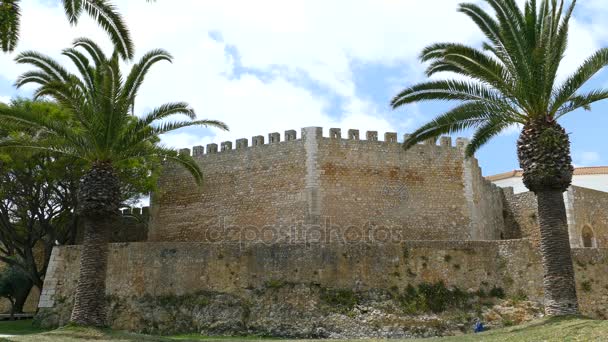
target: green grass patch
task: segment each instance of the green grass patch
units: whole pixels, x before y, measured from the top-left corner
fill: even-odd
[[[449,342],[498,341],[510,342],[531,341],[608,341],[608,321],[594,320],[577,317],[564,317],[560,318],[546,318],[522,325],[493,330],[479,334],[474,334],[455,337],[437,338],[425,341]]]
[[[48,329],[43,329],[36,327],[32,326],[32,320],[17,320],[13,321],[0,321],[0,335],[20,335],[35,334],[43,332],[50,330]]]
[[[566,317],[542,319],[522,325],[493,330],[479,334],[474,334],[452,337],[418,340],[391,340],[395,342],[426,341],[448,342],[499,341],[512,342],[531,341],[608,341],[608,321],[594,320],[578,317]],[[77,341],[120,342],[142,341],[147,342],[196,341],[276,341],[276,339],[253,336],[237,337],[208,337],[196,335],[182,335],[167,337],[160,337],[120,332],[103,329],[94,329],[78,327],[67,327],[49,332],[12,337],[7,341],[36,342],[73,342]],[[356,340],[334,340],[339,341],[373,342],[373,339],[358,339]],[[306,340],[322,342],[326,340]],[[0,330],[3,335],[8,333]]]

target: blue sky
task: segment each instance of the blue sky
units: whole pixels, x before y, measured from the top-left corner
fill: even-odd
[[[416,58],[422,48],[434,42],[453,41],[478,46],[483,38],[473,24],[455,10],[459,0],[282,0],[238,1],[160,0],[153,4],[140,0],[115,0],[117,6],[125,16],[133,34],[138,56],[153,48],[165,48],[175,56],[175,63],[159,65],[151,71],[138,99],[136,111],[142,114],[156,106],[168,101],[187,101],[196,109],[200,118],[221,119],[230,125],[231,132],[197,129],[189,129],[163,137],[163,142],[178,148],[229,140],[310,126],[334,127],[399,132],[400,136],[451,107],[449,103],[426,103],[392,111],[387,103],[402,88],[425,79],[423,73],[424,67]],[[23,5],[22,40],[17,52],[34,49],[58,58],[68,64],[58,53],[76,37],[87,36],[97,40],[110,51],[110,45],[106,36],[91,20],[85,19],[76,27],[70,27],[56,1],[28,0]],[[583,60],[597,49],[608,45],[608,3],[604,0],[581,0],[577,8],[571,29],[570,46],[560,74],[562,78],[574,71]],[[574,163],[578,166],[608,165],[608,143],[604,138],[608,122],[608,101],[594,106],[591,112],[575,112],[565,117],[562,123],[571,134]],[[478,158],[486,176],[518,168],[515,151],[517,130],[513,129],[496,138],[478,152]],[[12,85],[16,77],[28,69],[13,63],[14,54],[0,56],[0,99],[31,95],[32,88],[16,90]],[[602,72],[590,82],[589,87],[608,87],[608,72]]]

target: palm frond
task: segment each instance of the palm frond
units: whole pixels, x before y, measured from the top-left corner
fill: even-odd
[[[549,115],[555,115],[558,110],[588,81],[608,64],[608,48],[603,48],[596,52],[583,63],[576,72],[566,79],[562,85],[555,91],[549,111]]]
[[[418,84],[405,89],[394,97],[391,102],[391,107],[396,108],[406,104],[423,101],[439,100],[452,101],[492,101],[501,100],[501,95],[494,90],[482,84],[475,82],[471,82],[452,80],[442,80],[438,81],[432,81]]]
[[[504,108],[502,108],[498,105],[485,103],[480,101],[475,101],[462,104],[450,110],[424,125],[411,134],[411,135],[404,143],[404,148],[409,148],[420,142],[422,142],[428,139],[437,137],[443,134],[450,134],[482,125],[491,120],[499,114],[496,113],[502,113]],[[517,121],[513,114],[501,114],[506,119]]]
[[[124,59],[133,59],[134,47],[130,37],[129,31],[122,17],[119,13],[114,5],[105,0],[63,0],[68,18],[72,24],[77,24],[78,17],[83,10],[87,12],[108,34],[120,56]]]
[[[79,51],[73,48],[63,50],[62,54],[70,58],[79,71],[79,73],[89,89],[91,89],[94,93],[94,86],[95,70],[91,67],[88,59]]]
[[[571,112],[580,108],[587,110],[591,110],[591,106],[593,103],[608,99],[608,90],[594,90],[590,92],[585,94],[578,94],[573,96],[556,112],[555,117],[557,119]]]
[[[78,21],[83,9],[83,1],[81,0],[63,0],[64,10],[69,21],[72,25],[75,25]]]
[[[487,121],[482,125],[478,127],[470,141],[465,150],[465,155],[468,157],[472,157],[479,148],[486,144],[490,140],[513,124],[508,120],[501,120],[501,117],[494,117]]]
[[[57,62],[50,57],[40,53],[32,51],[28,51],[19,54],[15,59],[16,62],[20,64],[30,64],[42,70],[48,74],[55,79],[61,81],[67,81],[70,77],[70,73],[63,67]]]
[[[152,128],[152,130],[156,135],[168,133],[175,130],[182,128],[193,126],[197,126],[210,127],[220,128],[224,130],[228,129],[227,125],[219,121],[213,120],[197,120],[193,121],[188,121],[166,122]]]
[[[142,126],[147,126],[151,124],[155,121],[164,119],[170,116],[178,114],[184,115],[193,120],[196,118],[196,114],[194,110],[187,103],[183,102],[179,102],[175,103],[170,103],[162,105],[155,109],[143,117],[138,120]]]
[[[482,82],[500,91],[506,96],[513,98],[515,97],[514,88],[515,81],[509,70],[505,67],[503,63],[493,58],[474,48],[461,44],[445,43],[431,45],[425,49],[421,56],[421,61],[433,61],[426,71],[427,76],[431,76],[439,72],[447,71],[456,73]]]
[[[21,13],[19,0],[4,0],[0,5],[0,44],[4,52],[13,52],[19,39]]]
[[[172,57],[167,51],[160,49],[149,51],[144,55],[137,64],[134,65],[126,80],[122,96],[124,101],[132,103],[137,94],[138,90],[142,83],[147,73],[154,64],[161,61],[165,61],[172,62]]]
[[[187,155],[180,154],[174,150],[162,147],[155,147],[156,155],[160,156],[164,159],[170,162],[176,163],[180,165],[186,169],[191,174],[198,185],[202,184],[203,180],[203,174],[200,168],[196,162],[191,156]]]
[[[96,68],[100,68],[108,59],[103,51],[95,42],[90,39],[86,38],[77,38],[73,43],[74,48],[80,47],[84,49],[90,56],[93,60]]]

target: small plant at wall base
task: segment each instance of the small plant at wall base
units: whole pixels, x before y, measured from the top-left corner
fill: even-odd
[[[123,79],[117,52],[108,58],[97,44],[87,38],[76,39],[73,48],[64,50],[62,54],[74,62],[79,75],[71,73],[54,60],[37,52],[20,53],[16,60],[19,64],[30,64],[40,69],[24,73],[17,81],[17,86],[33,83],[39,85],[34,97],[49,96],[63,106],[71,116],[69,125],[59,124],[48,117],[12,108],[0,108],[0,122],[37,128],[39,132],[45,139],[35,139],[26,135],[20,135],[0,140],[0,148],[40,150],[66,155],[82,161],[86,166],[78,188],[78,213],[84,224],[83,245],[80,257],[80,271],[71,321],[77,324],[91,326],[102,326],[106,325],[105,288],[109,234],[121,206],[121,184],[118,174],[121,169],[128,168],[134,163],[140,163],[154,169],[162,161],[178,163],[191,173],[197,183],[202,183],[202,172],[192,157],[159,145],[159,135],[190,126],[208,126],[228,129],[222,122],[211,120],[196,120],[195,111],[183,102],[165,104],[140,117],[131,114],[135,100],[145,77],[151,66],[160,61],[172,61],[171,55],[162,50],[154,50],[144,55]],[[179,114],[186,116],[186,121],[165,121]]]
[[[320,297],[322,301],[333,307],[339,311],[345,313],[351,311],[358,302],[357,296],[352,290],[348,289],[332,289],[322,288]]]
[[[475,133],[466,148],[465,154],[470,157],[483,145],[509,127],[520,124],[523,128],[516,146],[525,186],[537,195],[540,238],[540,248],[544,269],[545,310],[548,315],[570,315],[579,313],[563,194],[571,184],[573,171],[568,134],[558,121],[563,116],[578,109],[590,110],[592,104],[608,98],[608,89],[582,91],[583,85],[608,64],[608,49],[604,48],[591,55],[580,67],[561,84],[557,84],[557,72],[566,51],[569,24],[577,1],[565,6],[564,1],[527,0],[523,9],[513,0],[484,0],[495,16],[476,4],[466,3],[459,5],[459,12],[466,14],[479,28],[486,37],[482,50],[457,43],[438,43],[425,48],[421,55],[421,61],[429,63],[426,75],[431,76],[441,72],[449,72],[465,76],[467,80],[451,79],[425,82],[408,87],[394,97],[391,103],[394,108],[418,102],[438,100],[459,101],[459,105],[419,128],[404,143],[404,148],[411,148],[420,142],[468,129],[474,129]]]
[[[581,287],[581,289],[585,292],[591,292],[592,288],[592,284],[591,281],[587,280],[587,281],[582,282]]]
[[[449,308],[464,308],[468,302],[469,295],[456,287],[448,289],[442,281],[437,283],[421,283],[416,287],[410,284],[399,297],[399,299],[403,306],[405,312],[411,314],[418,314],[426,312],[440,313]]]

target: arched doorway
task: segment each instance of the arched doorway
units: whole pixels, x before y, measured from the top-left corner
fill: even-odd
[[[595,246],[595,238],[592,229],[587,225],[583,228],[582,235],[583,247],[586,248],[594,248]]]

